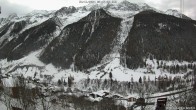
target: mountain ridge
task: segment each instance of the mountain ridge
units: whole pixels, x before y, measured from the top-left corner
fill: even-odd
[[[46,62],[48,63],[53,62],[54,65],[61,65],[62,68],[64,64],[66,68],[69,68],[72,63],[75,63],[75,67],[76,65],[80,71],[83,67],[85,70],[88,66],[88,68],[93,65],[95,65],[95,62],[99,63],[102,58],[110,49],[110,43],[115,36],[116,32],[116,31],[113,30],[117,30],[119,26],[121,19],[119,18],[115,18],[110,15],[108,15],[103,9],[99,9],[95,11],[93,11],[85,17],[80,20],[79,21],[72,24],[66,26],[63,30],[60,36],[58,37],[47,47],[45,51],[41,56],[42,61]],[[105,42],[105,44],[100,47],[95,44],[97,42]],[[88,55],[95,55],[96,57],[91,60],[89,59],[92,58]],[[108,31],[109,33],[110,31],[110,37],[106,36]],[[66,61],[64,62],[60,62],[59,63],[60,59]],[[98,58],[96,62],[95,60],[100,54],[100,58]],[[104,51],[99,49],[106,48],[106,50]],[[114,28],[110,27],[113,23]],[[100,39],[104,39],[107,41],[98,40]],[[61,50],[65,50],[63,51],[61,53]],[[57,54],[55,55],[53,57],[53,54]],[[51,61],[50,62],[51,59],[55,59]],[[88,60],[88,63],[85,61]],[[98,52],[102,52],[102,54],[100,53]],[[111,40],[106,40],[109,39]],[[86,54],[84,53],[87,52]],[[88,53],[91,52],[93,53]]]
[[[111,4],[107,4],[102,7],[92,5],[87,8],[85,7],[63,7],[56,11],[35,11],[24,16],[10,21],[5,25],[0,28],[0,42],[1,40],[0,48],[1,52],[0,54],[1,58],[8,58],[8,60],[16,60],[24,57],[34,51],[41,49],[42,51],[39,59],[47,64],[54,63],[55,66],[65,68],[69,68],[73,65],[80,70],[85,70],[97,65],[101,63],[103,59],[110,55],[115,54],[119,57],[123,57],[125,53],[128,55],[124,57],[131,57],[131,55],[123,52],[122,48],[130,49],[124,45],[129,41],[125,40],[125,43],[123,39],[127,38],[129,39],[130,35],[127,37],[126,33],[130,33],[130,31],[136,27],[136,22],[138,22],[138,16],[141,15],[145,18],[141,23],[137,23],[138,26],[143,26],[139,29],[145,28],[145,24],[144,26],[143,23],[147,17],[147,21],[154,23],[153,21],[148,18],[156,19],[161,23],[153,24],[149,24],[149,29],[161,32],[171,33],[168,27],[163,23],[164,19],[160,18],[152,18],[148,15],[153,15],[152,12],[156,14],[157,10],[151,7],[146,4],[137,4],[122,2],[115,5]],[[176,22],[175,20],[179,21],[180,18],[174,17],[170,15],[167,15],[159,11],[157,12],[170,21],[166,22],[172,25]],[[190,24],[193,23],[192,29],[194,26],[194,20],[185,21]],[[131,60],[127,58],[127,65],[132,65],[130,62]],[[185,33],[190,32],[182,27]],[[139,61],[145,63],[141,57]],[[176,26],[177,31],[180,27]],[[119,56],[118,55],[119,53],[124,54]],[[94,7],[93,11],[90,7]],[[6,21],[2,18],[2,22]],[[123,33],[119,33],[121,29]],[[146,14],[146,17],[141,14]],[[132,25],[132,21],[133,19],[133,28]],[[134,41],[130,46],[135,43]],[[38,46],[34,46],[35,43]],[[174,32],[178,32],[174,30]],[[57,50],[53,49],[57,48]],[[108,27],[109,29],[105,28]],[[111,50],[116,49],[118,50]]]

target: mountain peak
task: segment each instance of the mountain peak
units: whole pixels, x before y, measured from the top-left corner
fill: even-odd
[[[58,16],[60,15],[61,16],[65,15],[63,14],[67,14],[74,13],[76,10],[77,9],[73,6],[69,6],[71,7],[63,7],[55,12],[55,15]]]
[[[120,2],[120,4],[130,4],[132,3],[126,0],[122,0],[124,1]]]
[[[12,13],[8,15],[8,19],[11,20],[15,18],[19,18],[18,17],[16,13]]]
[[[180,18],[187,19],[192,19],[190,18],[185,15],[181,13],[177,10],[173,9],[168,9],[165,13],[165,14],[173,16]]]
[[[46,15],[50,13],[51,13],[51,11],[43,10],[34,10],[31,12],[26,14],[26,16],[37,16]]]
[[[174,9],[168,9],[165,13],[165,14],[172,15],[177,17],[181,17],[182,14],[178,11]]]
[[[82,19],[79,21],[92,21],[104,18],[108,18],[112,17],[108,11],[106,11],[102,8],[95,10],[92,11],[92,12]]]
[[[131,3],[127,1],[123,1],[118,4],[118,9],[123,10],[129,10],[138,11],[139,10],[139,6],[137,4]]]

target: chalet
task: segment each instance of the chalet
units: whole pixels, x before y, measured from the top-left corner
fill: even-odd
[[[124,98],[118,95],[114,95],[111,97],[115,99],[119,99]]]
[[[101,96],[97,94],[92,93],[88,95],[93,98],[101,97]]]
[[[136,105],[145,105],[145,99],[143,98],[138,98],[136,101]]]
[[[166,110],[166,106],[167,98],[165,97],[161,97],[163,98],[158,98],[156,104],[156,109],[154,110]]]
[[[136,102],[137,99],[134,97],[130,97],[126,100],[129,102]]]
[[[109,92],[104,92],[104,97],[108,96],[109,94]]]
[[[17,107],[13,107],[12,105],[12,110],[24,110],[22,109]]]

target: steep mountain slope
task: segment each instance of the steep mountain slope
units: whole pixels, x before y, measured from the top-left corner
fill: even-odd
[[[52,18],[44,22],[39,25],[26,30],[23,32],[17,35],[12,39],[9,41],[8,39],[10,38],[4,40],[4,44],[1,45],[0,50],[0,59],[7,58],[10,60],[15,60],[23,57],[31,52],[39,49],[46,45],[51,39],[54,35],[54,32],[59,28],[57,28],[59,25],[60,24],[58,18]],[[21,25],[25,25],[25,22],[21,21],[22,22],[15,23],[10,34],[13,34],[20,31],[22,28],[20,27],[25,27]]]
[[[191,20],[181,19],[175,17],[162,14],[152,11],[145,11],[135,15],[134,20],[133,26],[130,32],[125,44],[127,64],[129,68],[135,68],[144,66],[145,62],[145,59],[150,58],[154,58],[160,60],[164,60],[195,61],[196,59],[196,25],[195,27],[196,21]]]
[[[1,37],[8,32],[9,28],[12,26],[13,22],[11,22],[6,24],[0,28],[0,37]]]
[[[28,23],[24,20],[16,22],[15,22],[10,33],[11,36],[17,34],[23,29],[24,29],[24,28],[27,24]]]
[[[16,38],[22,33],[26,30],[36,26],[40,24],[48,19],[49,19],[50,15],[51,14],[47,11],[34,11],[32,12],[25,15],[26,16],[19,17],[15,14],[11,14],[6,18],[1,18],[0,23],[1,21],[0,26],[0,44],[1,46],[6,45],[4,44],[10,41],[14,38]]]
[[[0,18],[0,26],[3,25],[6,20],[6,18]]]
[[[41,56],[40,59],[44,62],[48,63],[52,63],[57,66],[59,66],[65,68],[69,68],[72,63],[80,70],[89,68],[99,63],[103,57],[111,51],[111,47],[113,39],[117,36],[117,31],[118,31],[121,20],[120,18],[116,18],[111,16],[109,13],[102,9],[98,9],[100,10],[95,10],[93,11],[88,15],[77,22],[76,22],[65,27],[62,31],[60,35],[60,36],[53,40],[45,50]]]

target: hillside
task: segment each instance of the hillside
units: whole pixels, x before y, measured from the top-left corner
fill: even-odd
[[[193,42],[196,42],[196,21],[191,20],[181,19],[175,17],[162,14],[152,11],[145,11],[135,15],[132,29],[130,30],[125,46],[127,58],[127,64],[131,68],[136,68],[140,66],[143,67],[146,59],[148,58],[162,60],[164,60],[171,61],[169,60],[187,61],[191,62],[196,60],[196,44]]]
[[[41,56],[41,60],[47,63],[51,63],[57,66],[61,66],[63,68],[69,68],[72,63],[80,70],[86,69],[96,65],[101,61],[103,57],[111,51],[111,46],[114,39],[117,35],[117,31],[118,31],[121,20],[122,19],[113,17],[107,13],[103,9],[99,9],[99,10],[92,11],[91,13],[77,22],[74,23],[69,25],[64,28],[59,36],[51,42],[47,48],[46,48]]]

